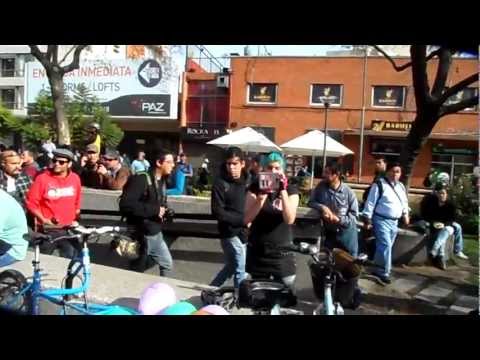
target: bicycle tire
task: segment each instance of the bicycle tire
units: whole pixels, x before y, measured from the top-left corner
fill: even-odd
[[[0,306],[3,306],[10,310],[18,312],[24,312],[29,313],[31,309],[31,302],[27,294],[23,294],[22,296],[18,296],[19,293],[27,284],[27,280],[23,274],[16,270],[10,269],[4,271],[0,273]],[[8,303],[14,299],[13,298],[17,296],[19,298],[12,304]]]

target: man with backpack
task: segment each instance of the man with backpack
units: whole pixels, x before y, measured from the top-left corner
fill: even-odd
[[[392,248],[398,232],[398,223],[401,218],[407,226],[409,223],[409,212],[407,192],[404,186],[399,180],[401,176],[401,168],[399,163],[392,162],[387,165],[387,175],[377,180],[372,186],[365,204],[362,215],[364,219],[364,226],[368,229],[373,227],[376,243],[374,262],[383,269],[376,270],[376,274],[381,281],[386,284],[391,284],[390,276],[392,257]]]
[[[380,178],[384,176],[385,176],[386,169],[386,165],[387,165],[385,156],[381,155],[377,155],[376,157],[375,155],[375,165],[374,178],[372,183],[364,192],[362,196],[362,209],[368,197],[371,188],[373,183],[374,183]]]
[[[173,267],[173,263],[171,255],[162,233],[162,223],[167,219],[169,212],[167,204],[166,182],[175,165],[172,153],[164,151],[158,151],[155,156],[154,166],[150,172],[140,172],[130,178],[124,187],[119,205],[122,215],[126,217],[128,223],[135,226],[140,244],[140,258],[131,263],[131,269],[142,272],[149,268],[152,263],[158,264],[160,269],[160,276],[169,276]]]

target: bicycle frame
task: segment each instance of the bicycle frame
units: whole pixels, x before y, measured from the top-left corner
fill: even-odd
[[[88,315],[99,315],[106,314],[122,307],[115,305],[105,305],[89,303],[86,300],[82,303],[75,303],[67,301],[65,297],[77,294],[85,293],[89,288],[91,279],[89,250],[87,244],[87,239],[88,235],[82,234],[82,245],[81,255],[71,260],[68,267],[68,276],[75,277],[82,270],[83,276],[82,285],[78,287],[69,289],[57,288],[42,290],[42,284],[40,264],[39,258],[40,254],[39,245],[35,245],[35,254],[32,262],[33,268],[33,276],[32,281],[27,284],[7,305],[11,305],[18,297],[26,296],[30,310],[29,315],[40,315],[39,307],[40,299],[44,299],[63,308],[59,315],[66,315],[66,307],[83,314]],[[73,235],[72,238],[79,237],[79,235]],[[77,268],[73,269],[76,264],[78,264]]]

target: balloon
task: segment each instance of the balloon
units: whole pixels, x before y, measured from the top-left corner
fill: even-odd
[[[225,309],[218,305],[208,305],[200,309],[201,310],[209,313],[212,315],[231,315]]]
[[[197,310],[193,305],[185,301],[181,301],[168,307],[159,312],[159,315],[190,315]]]
[[[192,315],[212,315],[212,314],[204,310],[201,309],[191,314]]]
[[[155,283],[144,290],[139,301],[138,310],[141,314],[146,315],[154,315],[160,312],[164,309],[176,303],[177,301],[175,293],[173,289],[170,285],[162,283]]]

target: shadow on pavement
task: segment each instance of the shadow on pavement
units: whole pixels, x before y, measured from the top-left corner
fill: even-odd
[[[223,264],[224,262],[224,258],[222,253],[205,251],[200,251],[180,250],[170,249],[173,260],[192,261],[196,261],[212,263]]]

